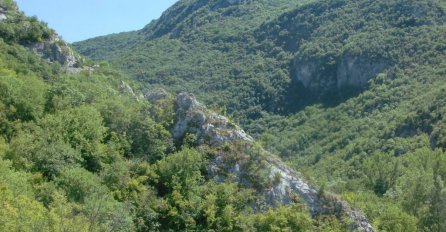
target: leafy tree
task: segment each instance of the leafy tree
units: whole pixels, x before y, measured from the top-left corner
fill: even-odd
[[[254,215],[253,224],[254,228],[258,231],[312,231],[312,226],[311,219],[308,214],[301,211],[298,206],[290,206],[286,207],[281,207],[276,210],[270,210],[264,214],[260,214]]]
[[[52,140],[49,141],[55,141],[60,140],[70,145],[74,149],[80,151],[83,159],[83,166],[92,171],[98,171],[101,167],[101,161],[102,157],[101,148],[101,141],[103,140],[106,129],[102,124],[102,118],[98,111],[92,107],[83,106],[76,108],[72,108],[64,111],[60,111],[53,115],[49,115],[40,122],[41,127],[46,129],[47,136]]]
[[[140,121],[138,120],[133,122],[130,126],[130,131],[128,136],[131,144],[131,149],[132,153],[150,162],[154,162],[162,158],[169,152],[173,150],[173,141],[170,134],[162,125],[158,124],[149,117],[147,117]]]
[[[391,188],[395,185],[396,181],[400,174],[400,169],[398,161],[390,156],[382,153],[373,155],[364,161],[364,171],[367,176],[369,181],[369,185],[371,185],[376,193],[380,195],[384,194]]]

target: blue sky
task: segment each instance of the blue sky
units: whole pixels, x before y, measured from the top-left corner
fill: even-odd
[[[36,16],[41,20],[48,23],[49,26],[57,31],[60,36],[69,42],[74,42],[102,35],[140,29],[142,28],[152,20],[159,18],[162,12],[175,3],[178,0],[16,0],[19,7],[27,16]]]

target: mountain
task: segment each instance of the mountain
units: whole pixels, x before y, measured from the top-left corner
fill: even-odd
[[[209,109],[189,93],[172,94],[163,89],[142,85],[129,76],[105,62],[92,61],[80,55],[71,46],[58,37],[57,33],[35,17],[26,17],[12,0],[0,0],[0,204],[0,231],[270,231],[274,230],[293,231],[341,231],[350,230],[375,231],[368,219],[360,209],[352,206],[340,197],[310,183],[301,175],[264,148],[230,119]],[[212,5],[215,9],[244,2],[222,1]],[[160,24],[152,36],[163,31],[177,31],[173,26],[163,28]],[[190,12],[199,12],[200,5],[194,5]]]
[[[439,0],[406,1],[402,0],[363,0],[277,1],[180,0],[158,19],[137,31],[90,39],[73,45],[81,54],[96,60],[106,60],[128,74],[143,88],[163,87],[175,93],[189,91],[205,104],[237,121],[269,151],[280,156],[288,165],[298,170],[316,186],[327,192],[336,193],[352,205],[363,210],[374,227],[380,231],[445,231],[445,213],[443,209],[446,201],[444,182],[446,175],[445,109],[446,39],[446,4]]]

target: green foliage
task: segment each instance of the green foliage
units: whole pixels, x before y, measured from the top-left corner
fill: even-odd
[[[239,119],[259,117],[262,111],[281,111],[281,101],[286,91],[286,87],[291,81],[285,66],[288,60],[284,61],[269,57],[259,50],[254,51],[250,49],[258,46],[251,34],[255,28],[286,10],[309,1],[301,1],[295,2],[286,0],[268,1],[263,0],[254,2],[248,1],[238,4],[230,4],[223,1],[211,1],[195,5],[192,1],[179,2],[166,12],[162,19],[149,25],[139,32],[120,33],[116,35],[97,38],[74,45],[80,52],[96,59],[106,59],[129,73],[145,87],[161,86],[174,92],[188,91],[195,94],[208,105],[213,105],[219,108],[224,106]]]
[[[397,179],[400,175],[399,173],[400,171],[398,160],[394,159],[385,154],[374,154],[369,158],[364,161],[362,169],[364,170],[364,174],[368,177],[368,183],[375,193],[381,195],[385,194],[390,188],[394,187]]]
[[[356,205],[361,207],[374,222],[374,226],[381,231],[417,231],[417,219],[413,216],[403,212],[392,200],[388,199],[382,200],[372,193],[363,193],[359,194],[353,193],[345,193],[345,198]]]
[[[21,169],[40,172],[49,178],[52,178],[61,172],[64,168],[80,166],[83,161],[82,155],[67,143],[60,139],[52,137],[49,131],[42,129],[32,124],[28,124],[16,132],[17,135],[11,140],[11,149],[6,157],[14,161],[14,166]]]
[[[23,13],[18,10],[15,2],[8,0],[1,2],[2,8],[6,10],[6,14],[7,18],[0,23],[0,37],[9,43],[19,43],[25,45],[27,45],[33,42],[40,42],[49,39],[54,32],[44,23],[40,22],[36,17],[26,17]]]
[[[6,69],[0,69],[0,90],[3,108],[5,109],[4,115],[8,120],[12,121],[16,120],[27,121],[38,119],[43,113],[42,102],[45,101],[43,94],[46,87],[42,81],[33,76],[18,75],[13,71]]]
[[[189,193],[192,196],[197,193],[197,188],[203,180],[201,173],[201,169],[203,168],[203,158],[200,153],[193,149],[186,148],[177,153],[172,154],[164,159],[157,162],[155,170],[159,177],[160,189],[161,193],[165,191],[169,192],[178,191],[182,195],[188,197]]]
[[[312,222],[310,217],[299,208],[299,206],[288,206],[286,207],[281,207],[274,210],[270,210],[264,214],[253,215],[253,218],[250,220],[253,220],[252,224],[253,228],[257,231],[313,231]]]
[[[153,162],[160,159],[165,156],[168,152],[173,150],[173,141],[169,132],[162,125],[157,123],[149,117],[148,117],[141,121],[136,121],[131,123],[129,129],[129,141],[131,145],[131,150],[133,154],[136,154],[142,158],[148,161]]]
[[[55,141],[59,140],[71,145],[72,148],[78,150],[82,155],[84,163],[84,167],[92,171],[98,171],[101,167],[101,143],[104,137],[104,134],[106,130],[102,125],[102,117],[96,109],[92,107],[81,107],[77,108],[73,108],[65,111],[60,111],[53,115],[49,115],[41,121],[41,127],[47,128],[46,134],[51,140]],[[66,133],[60,134],[60,131],[66,131]]]
[[[175,120],[173,97],[149,103],[121,87],[127,83],[137,92],[147,93],[161,85],[175,92],[192,91],[207,104],[242,122],[245,127],[260,138],[264,147],[276,153],[326,191],[340,193],[351,204],[362,209],[375,227],[381,231],[445,231],[445,181],[446,177],[445,90],[445,4],[439,1],[368,0],[348,1],[333,0],[313,1],[242,1],[231,4],[227,1],[179,1],[159,19],[140,31],[107,36],[75,44],[83,53],[97,59],[107,59],[130,75],[124,75],[105,62],[76,74],[65,74],[59,64],[50,64],[23,46],[50,39],[53,33],[46,25],[17,11],[13,0],[0,1],[9,19],[0,22],[0,203],[0,231],[345,231],[349,222],[341,217],[312,218],[302,205],[280,206],[273,209],[262,205],[258,193],[280,180],[280,175],[268,180],[268,164],[258,158],[266,155],[258,144],[247,150],[243,144],[230,144],[217,148],[202,146],[196,150],[197,138],[190,134],[183,139],[184,148],[176,147],[169,132]],[[351,57],[386,66],[358,93],[352,95],[345,89],[333,89],[321,95],[303,88],[294,79],[296,66],[308,62],[317,65],[317,77],[328,82],[337,75],[337,66]],[[224,157],[227,166],[215,171],[219,178],[210,179],[209,169],[218,155]],[[243,171],[236,179],[229,171],[238,160]],[[223,178],[227,182],[215,182]]]

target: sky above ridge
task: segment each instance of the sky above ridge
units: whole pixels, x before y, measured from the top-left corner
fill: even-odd
[[[21,11],[24,11],[27,16],[36,16],[41,20],[47,23],[52,28],[64,39],[69,42],[75,42],[98,36],[141,29],[152,20],[159,18],[162,13],[169,7],[174,4],[177,0],[16,0]]]

